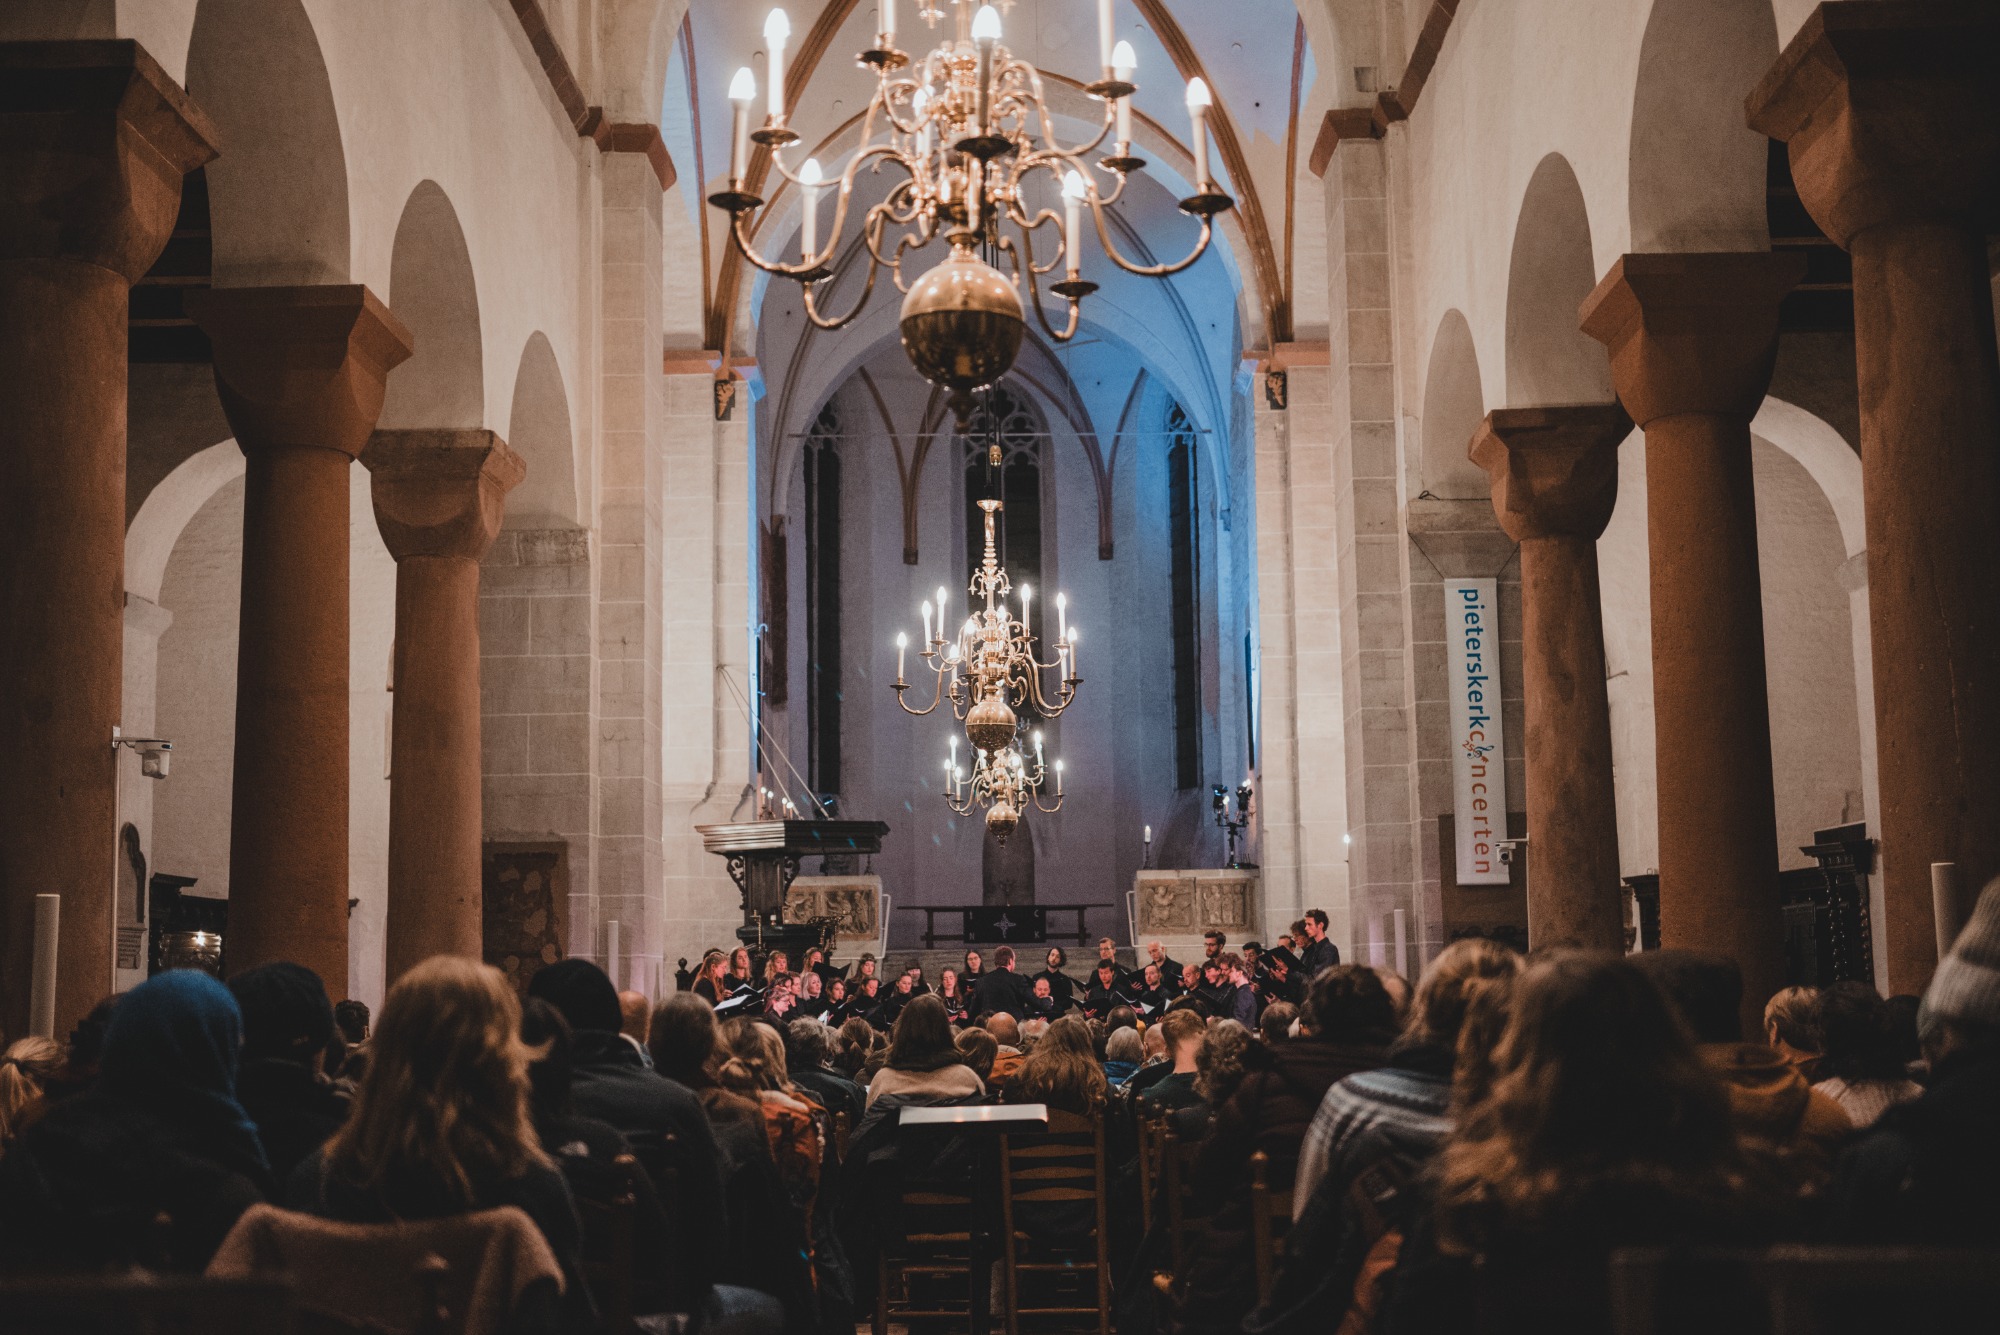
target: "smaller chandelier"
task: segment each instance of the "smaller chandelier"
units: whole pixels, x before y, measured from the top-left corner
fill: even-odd
[[[1034,760],[1029,764],[1015,739],[999,752],[979,750],[972,774],[968,778],[958,760],[956,735],[951,738],[951,748],[945,763],[945,802],[955,813],[965,816],[982,804],[986,809],[985,822],[997,842],[1004,845],[1030,807],[1051,815],[1063,807],[1063,762],[1057,759],[1052,767],[1046,762],[1042,734],[1034,735]],[[1054,797],[1046,802],[1042,794],[1053,770]]]
[[[999,500],[984,499],[977,502],[984,513],[984,552],[980,569],[973,576],[968,589],[984,606],[966,619],[954,638],[946,640],[947,605],[944,587],[939,588],[935,610],[929,600],[923,604],[924,644],[919,654],[934,674],[934,700],[921,709],[911,707],[904,695],[911,687],[905,676],[908,636],[897,635],[898,673],[892,687],[904,712],[925,717],[948,699],[955,717],[964,721],[968,740],[976,752],[998,754],[1013,745],[1019,726],[1017,710],[1030,708],[1041,718],[1057,718],[1072,701],[1082,680],[1077,667],[1078,629],[1067,621],[1065,595],[1055,597],[1058,625],[1055,661],[1045,663],[1035,657],[1036,640],[1028,628],[1032,590],[1024,584],[1020,591],[1020,620],[1015,620],[1007,601],[1011,584],[996,555],[996,516],[1003,506]],[[1053,669],[1058,674],[1053,693],[1043,687],[1044,675]]]

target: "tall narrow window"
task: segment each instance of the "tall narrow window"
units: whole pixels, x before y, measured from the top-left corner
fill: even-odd
[[[1167,419],[1168,452],[1167,457],[1175,766],[1177,789],[1185,790],[1200,787],[1202,774],[1200,750],[1201,694],[1199,583],[1199,510],[1196,433],[1180,404],[1172,404]]]
[[[831,404],[817,418],[804,447],[807,604],[807,715],[809,746],[808,782],[823,801],[840,791],[841,782],[841,462],[838,450],[840,422]]]

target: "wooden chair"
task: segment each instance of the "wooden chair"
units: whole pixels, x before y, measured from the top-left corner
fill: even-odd
[[[134,1270],[130,1273],[17,1277],[0,1281],[0,1328],[12,1335],[289,1335],[301,1329],[291,1287],[279,1280],[218,1280]]]
[[[1251,1155],[1251,1201],[1257,1290],[1260,1303],[1269,1298],[1275,1283],[1278,1253],[1291,1226],[1293,1215],[1293,1192],[1291,1188],[1273,1189],[1269,1183],[1270,1160],[1266,1152],[1259,1150]]]
[[[872,1335],[887,1335],[891,1320],[906,1324],[912,1319],[966,1320],[970,1310],[963,1296],[947,1302],[944,1293],[967,1294],[972,1277],[973,1219],[980,1206],[969,1188],[929,1183],[905,1187],[899,1194],[901,1238],[884,1244],[878,1257],[876,1299],[872,1323]]]
[[[600,1309],[600,1328],[608,1335],[633,1335],[638,1329],[635,1308],[636,1226],[639,1166],[635,1156],[624,1152],[613,1161],[618,1183],[608,1202],[578,1197],[575,1202],[583,1233],[582,1270]]]
[[[839,1162],[845,1164],[847,1160],[849,1142],[852,1129],[852,1119],[845,1110],[832,1113],[834,1137]]]
[[[1196,1212],[1191,1209],[1189,1200],[1195,1159],[1199,1149],[1199,1142],[1180,1139],[1170,1115],[1162,1126],[1161,1157],[1162,1163],[1161,1190],[1165,1193],[1172,1273],[1175,1277],[1185,1274],[1189,1234],[1189,1221]]]
[[[1103,1115],[1087,1117],[1051,1108],[1046,1133],[1002,1136],[1002,1256],[1005,1279],[1005,1310],[1008,1335],[1019,1335],[1021,1316],[1056,1317],[1096,1316],[1099,1335],[1110,1335],[1111,1289]],[[1025,1230],[1023,1214],[1034,1214],[1036,1207],[1087,1206],[1093,1220],[1084,1237],[1073,1245],[1052,1245]],[[1094,1288],[1094,1305],[1084,1306],[1058,1292],[1039,1304],[1022,1300],[1022,1276],[1075,1277],[1088,1274]]]
[[[1142,1207],[1142,1218],[1149,1227],[1154,1217],[1154,1201],[1158,1195],[1157,1182],[1161,1167],[1165,1130],[1165,1117],[1163,1113],[1148,1113],[1145,1103],[1134,1100],[1134,1123],[1137,1152],[1137,1165]]]
[[[1674,1335],[1693,1329],[1709,1335],[1869,1335],[1884,1330],[1924,1331],[1928,1335],[1964,1335],[1993,1331],[2000,1306],[2000,1249],[1788,1245],[1764,1249],[1627,1249],[1613,1255],[1610,1265],[1612,1328],[1616,1335]]]

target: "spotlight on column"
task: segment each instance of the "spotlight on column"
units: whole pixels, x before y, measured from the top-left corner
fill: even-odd
[[[140,755],[142,776],[155,779],[164,779],[169,776],[171,752],[174,744],[169,740],[156,738],[129,738],[122,736],[115,727],[113,733],[114,748],[123,747],[137,751]]]

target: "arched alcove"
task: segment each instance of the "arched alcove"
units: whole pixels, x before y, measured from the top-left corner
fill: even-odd
[[[1543,157],[1528,184],[1516,221],[1508,279],[1506,364],[1508,404],[1518,406],[1607,402],[1613,397],[1608,358],[1602,345],[1579,330],[1578,308],[1595,286],[1596,273],[1585,199],[1573,170],[1560,153]]]
[[[1458,310],[1446,311],[1435,336],[1426,376],[1422,409],[1422,486],[1435,496],[1447,499],[1480,499],[1488,496],[1488,481],[1483,471],[1469,461],[1468,446],[1486,413],[1476,349],[1468,322]]]
[[[537,529],[575,526],[579,521],[575,454],[570,413],[561,369],[548,338],[538,330],[526,342],[517,368],[507,430],[507,441],[528,466],[525,478],[507,500],[507,525],[512,528]]]
[[[1747,128],[1743,102],[1779,55],[1777,28],[1770,0],[1654,0],[1643,42],[1635,91],[1630,150],[1629,206],[1632,251],[1685,251],[1764,250],[1769,244],[1765,183],[1768,140]]]
[[[389,305],[412,333],[414,350],[410,358],[391,372],[379,424],[385,427],[479,427],[484,421],[483,368],[477,290],[470,255],[455,210],[438,184],[425,180],[411,192],[399,221],[392,254]]]
[[[193,100],[217,123],[225,153],[207,168],[213,226],[213,280],[216,287],[347,282],[350,268],[350,225],[346,165],[332,87],[310,19],[300,0],[202,0],[195,14],[185,83]]]

